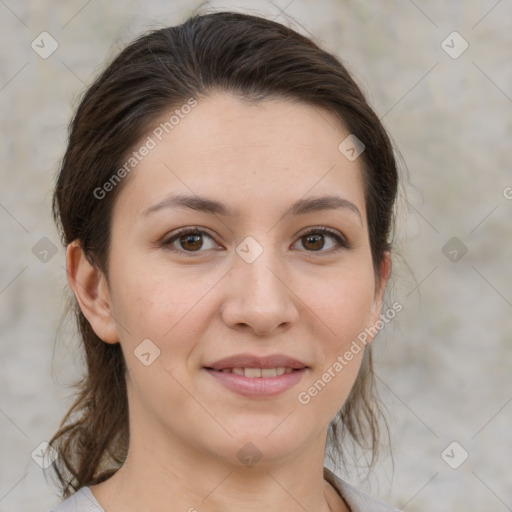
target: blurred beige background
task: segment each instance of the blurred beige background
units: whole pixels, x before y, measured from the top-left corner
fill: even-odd
[[[360,481],[356,470],[346,479],[408,512],[434,510],[512,510],[512,275],[511,270],[512,168],[512,4],[510,0],[455,1],[369,0],[286,0],[222,3],[211,0],[213,9],[231,8],[263,14],[313,34],[318,42],[344,60],[397,143],[408,169],[407,200],[400,203],[394,283],[389,301],[399,300],[405,308],[377,339],[377,372],[394,439],[394,473],[389,458],[384,458],[369,479]],[[69,324],[57,333],[65,303],[64,254],[50,216],[50,200],[55,172],[65,147],[67,125],[78,97],[111,56],[142,31],[181,22],[200,4],[183,0],[85,1],[0,0],[0,110],[1,114],[0,225],[2,248],[0,259],[0,511],[44,512],[59,501],[54,487],[30,455],[53,434],[70,401],[69,383],[81,373],[80,356]]]

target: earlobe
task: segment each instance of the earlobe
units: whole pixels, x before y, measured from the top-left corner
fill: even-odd
[[[66,270],[68,282],[73,291],[82,312],[99,338],[106,342],[111,344],[119,342],[116,324],[112,314],[112,308],[106,280],[103,272],[91,264],[82,249],[77,239],[68,245],[66,253]]]
[[[377,282],[376,291],[376,298],[379,304],[379,315],[381,314],[382,304],[385,291],[391,274],[392,266],[391,255],[390,251],[385,251],[383,258],[380,265],[380,276]]]

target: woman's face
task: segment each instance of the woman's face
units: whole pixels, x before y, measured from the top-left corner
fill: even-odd
[[[253,105],[221,92],[202,100],[168,132],[148,132],[155,144],[134,168],[119,194],[113,212],[110,253],[108,299],[126,362],[132,437],[162,449],[180,450],[243,464],[248,456],[263,457],[260,463],[282,461],[312,446],[324,446],[327,425],[346,399],[358,373],[364,350],[352,350],[352,359],[344,358],[359,334],[378,320],[385,279],[376,282],[369,244],[361,159],[350,161],[337,148],[349,134],[330,113],[307,105],[277,99]],[[171,112],[155,123],[155,128],[170,118]],[[317,391],[307,391],[317,382]],[[188,235],[176,233],[186,228]]]

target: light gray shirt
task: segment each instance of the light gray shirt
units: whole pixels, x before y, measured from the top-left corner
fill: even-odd
[[[374,499],[342,480],[329,469],[324,467],[324,477],[337,491],[347,504],[351,512],[400,512],[396,508]],[[64,501],[50,512],[105,512],[96,500],[89,487],[85,486],[78,490],[75,494]]]

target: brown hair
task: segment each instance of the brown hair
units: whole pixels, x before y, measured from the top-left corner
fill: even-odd
[[[61,231],[64,246],[78,239],[89,260],[107,276],[111,213],[116,198],[125,180],[121,182],[100,200],[93,194],[120,169],[128,152],[145,135],[156,118],[193,98],[198,99],[215,90],[230,92],[253,102],[271,97],[295,100],[316,106],[336,114],[347,129],[364,143],[366,148],[362,155],[369,237],[376,276],[389,244],[398,177],[392,146],[384,128],[344,66],[337,58],[318,47],[313,41],[285,26],[263,18],[231,12],[220,12],[193,16],[181,25],[153,31],[138,38],[120,53],[85,92],[70,126],[68,144],[58,176],[53,198],[53,215]],[[74,310],[85,351],[87,370],[85,377],[76,384],[76,398],[50,442],[59,454],[53,467],[65,498],[81,487],[105,481],[122,465],[127,453],[129,437],[128,408],[125,379],[125,364],[120,344],[107,344],[97,336],[73,298]],[[371,349],[367,346],[359,374],[348,398],[329,428],[330,447],[343,458],[342,443],[348,432],[358,445],[371,450],[373,465],[379,444],[379,403],[376,397]]]

